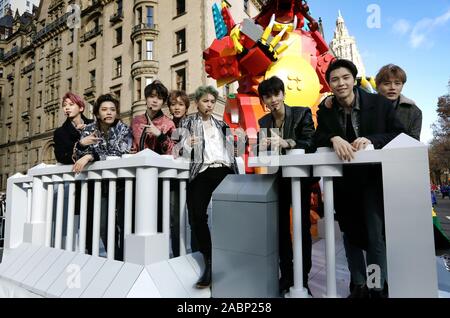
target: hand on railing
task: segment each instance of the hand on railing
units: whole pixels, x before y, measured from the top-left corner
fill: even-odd
[[[353,141],[352,145],[355,149],[356,147],[356,151],[364,150],[369,145],[373,143],[368,139],[363,137],[359,137],[361,138],[358,138],[354,141]]]
[[[333,145],[334,150],[339,158],[344,161],[349,161],[349,162],[354,159],[354,153],[358,150],[348,142],[342,138],[338,136],[336,136],[330,139]]]
[[[92,155],[89,154],[84,156],[83,157],[76,161],[73,167],[72,171],[77,174],[82,172],[82,171],[87,164],[94,159]]]

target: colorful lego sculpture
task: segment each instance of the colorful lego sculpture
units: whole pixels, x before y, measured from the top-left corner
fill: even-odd
[[[228,96],[223,119],[233,128],[244,128],[251,144],[256,141],[256,134],[259,128],[258,121],[267,111],[260,103],[257,91],[258,84],[266,78],[276,75],[284,81],[286,89],[286,103],[291,106],[307,106],[312,108],[314,115],[324,93],[331,91],[325,79],[325,72],[334,58],[320,32],[318,23],[310,16],[308,4],[303,0],[268,0],[258,15],[252,19],[246,19],[238,24],[234,22],[229,10],[230,6],[227,1],[222,1],[220,10],[217,4],[213,5],[213,16],[215,24],[216,38],[208,49],[204,51],[205,68],[208,75],[216,80],[219,87],[237,81],[239,85],[237,94]],[[250,151],[250,147],[245,151],[244,158],[246,163]],[[253,169],[246,166],[247,173],[253,173]]]

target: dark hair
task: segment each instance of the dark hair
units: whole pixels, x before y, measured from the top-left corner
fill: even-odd
[[[169,95],[168,89],[163,85],[161,81],[155,79],[152,83],[146,86],[144,91],[145,97],[146,99],[152,95],[155,90],[157,97],[161,99],[162,99],[164,103],[166,103],[168,98],[168,93]]]
[[[388,81],[391,76],[392,76],[401,80],[403,84],[405,84],[407,80],[407,76],[405,71],[400,67],[396,65],[392,64],[387,64],[389,65],[386,65],[381,68],[376,76],[375,81],[377,86],[379,86],[382,82],[387,81]]]
[[[82,98],[79,96],[71,92],[68,92],[63,96],[62,101],[62,106],[64,106],[64,103],[66,99],[72,100],[71,101],[75,104],[76,104],[81,108],[83,108],[83,111],[81,111],[81,114],[84,110],[85,108],[85,104]]]
[[[190,104],[189,98],[185,91],[178,90],[174,90],[170,92],[167,103],[169,107],[172,105],[172,100],[176,100],[179,97],[185,105],[186,106],[186,110],[189,108]]]
[[[330,82],[330,76],[331,72],[337,69],[341,68],[345,68],[349,70],[355,80],[356,80],[358,72],[358,70],[354,63],[348,60],[344,59],[337,59],[331,63],[328,68],[326,72],[326,80],[329,84]]]
[[[194,94],[196,102],[200,101],[201,97],[207,94],[212,94],[217,101],[219,94],[217,90],[212,86],[201,86],[199,87],[198,87]]]
[[[277,95],[281,92],[285,93],[285,87],[283,82],[280,78],[276,76],[273,76],[261,82],[258,87],[258,93],[261,99],[265,96]]]
[[[110,94],[105,94],[98,97],[94,105],[93,112],[93,114],[97,117],[98,117],[101,104],[105,102],[111,102],[115,105],[117,114],[117,121],[120,117],[120,105],[119,101],[114,95],[109,93]]]

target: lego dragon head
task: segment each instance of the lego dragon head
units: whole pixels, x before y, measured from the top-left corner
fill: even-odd
[[[259,24],[265,27],[269,24],[272,16],[275,15],[275,22],[281,25],[292,24],[294,25],[295,29],[300,29],[304,27],[304,22],[305,18],[309,21],[308,25],[312,31],[316,31],[317,22],[309,15],[309,6],[305,0],[268,0],[264,5],[259,15],[255,17],[255,21]],[[282,27],[275,26],[275,30]]]

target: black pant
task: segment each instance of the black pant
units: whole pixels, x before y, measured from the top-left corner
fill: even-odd
[[[293,278],[293,253],[290,222],[290,209],[292,200],[291,187],[291,178],[283,178],[280,171],[278,175],[279,197],[279,252],[281,276],[288,280]],[[301,178],[301,211],[302,233],[302,246],[303,268],[303,280],[305,287],[308,280],[308,275],[312,265],[311,258],[312,241],[310,231],[311,224],[310,217],[310,211],[311,189],[312,184],[315,180],[308,178]]]
[[[187,201],[189,221],[193,236],[194,236],[199,248],[199,251],[207,257],[211,257],[211,251],[212,247],[210,231],[208,225],[208,221],[207,208],[212,196],[212,194],[217,187],[228,174],[232,173],[232,170],[226,167],[222,167],[220,168],[209,168],[200,174],[187,185]]]

